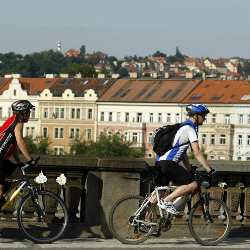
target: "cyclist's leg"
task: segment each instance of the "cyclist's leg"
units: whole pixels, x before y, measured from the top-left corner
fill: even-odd
[[[156,175],[155,182],[157,187],[164,186],[165,186],[169,185],[170,179],[161,171],[156,170]],[[147,206],[146,210],[147,212],[145,218],[146,221],[151,221],[151,213],[149,208]],[[150,201],[153,206],[156,207],[158,200],[156,194]],[[164,197],[165,193],[165,191],[163,190],[159,191],[158,191],[160,199]],[[159,162],[156,162],[155,165],[159,165]]]
[[[171,180],[182,185],[180,186],[173,192],[164,199],[165,202],[169,201],[173,201],[174,199],[178,197],[194,191],[197,187],[197,183],[191,173],[182,167],[177,163],[172,161],[161,161],[164,165],[162,168],[163,173],[168,176]]]
[[[5,161],[4,168],[4,174],[12,178],[12,179],[16,179],[23,178],[23,175],[21,170],[17,165],[12,162],[8,160],[3,160]],[[12,183],[11,186],[4,190],[4,196],[9,193],[12,189],[16,187],[19,183]]]

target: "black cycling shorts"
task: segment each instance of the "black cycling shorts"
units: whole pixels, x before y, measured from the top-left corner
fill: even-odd
[[[9,176],[14,172],[17,167],[17,165],[12,162],[8,160],[0,159],[0,185],[3,185],[4,184],[5,176]]]
[[[161,171],[156,171],[156,177],[155,181],[157,186],[165,186],[169,185],[170,180],[174,182],[175,185],[186,185],[191,183],[195,181],[194,177],[191,173],[181,166],[176,162],[172,161],[166,161],[158,161],[154,164],[161,167]]]

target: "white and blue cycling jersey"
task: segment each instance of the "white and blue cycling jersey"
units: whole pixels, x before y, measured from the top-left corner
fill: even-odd
[[[192,125],[190,125],[182,126],[177,132],[173,140],[172,145],[172,146],[177,148],[170,150],[163,155],[156,158],[156,161],[160,161],[165,160],[174,161],[178,163],[182,160],[187,151],[188,148],[192,142],[198,141],[198,136],[195,125],[192,121],[188,119],[188,120],[180,124],[184,124],[188,123]],[[182,144],[186,143],[189,142],[188,144],[183,145],[179,147],[175,147]]]

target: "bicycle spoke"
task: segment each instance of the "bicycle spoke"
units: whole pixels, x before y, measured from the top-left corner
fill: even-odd
[[[216,245],[223,241],[228,235],[230,230],[231,224],[231,217],[229,209],[225,203],[219,199],[215,198],[210,198],[209,203],[209,209],[205,208],[201,201],[195,204],[190,213],[189,224],[190,231],[194,238],[200,243],[204,245]]]

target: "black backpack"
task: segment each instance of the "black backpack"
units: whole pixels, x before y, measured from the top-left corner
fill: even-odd
[[[188,123],[184,124],[176,123],[178,124],[172,125],[168,125],[158,128],[152,138],[151,143],[153,145],[153,149],[155,153],[159,156],[161,156],[165,154],[168,151],[174,148],[176,148],[186,144],[189,144],[189,142],[181,144],[177,146],[173,147],[172,144],[174,137],[180,127],[187,125],[192,125]]]

